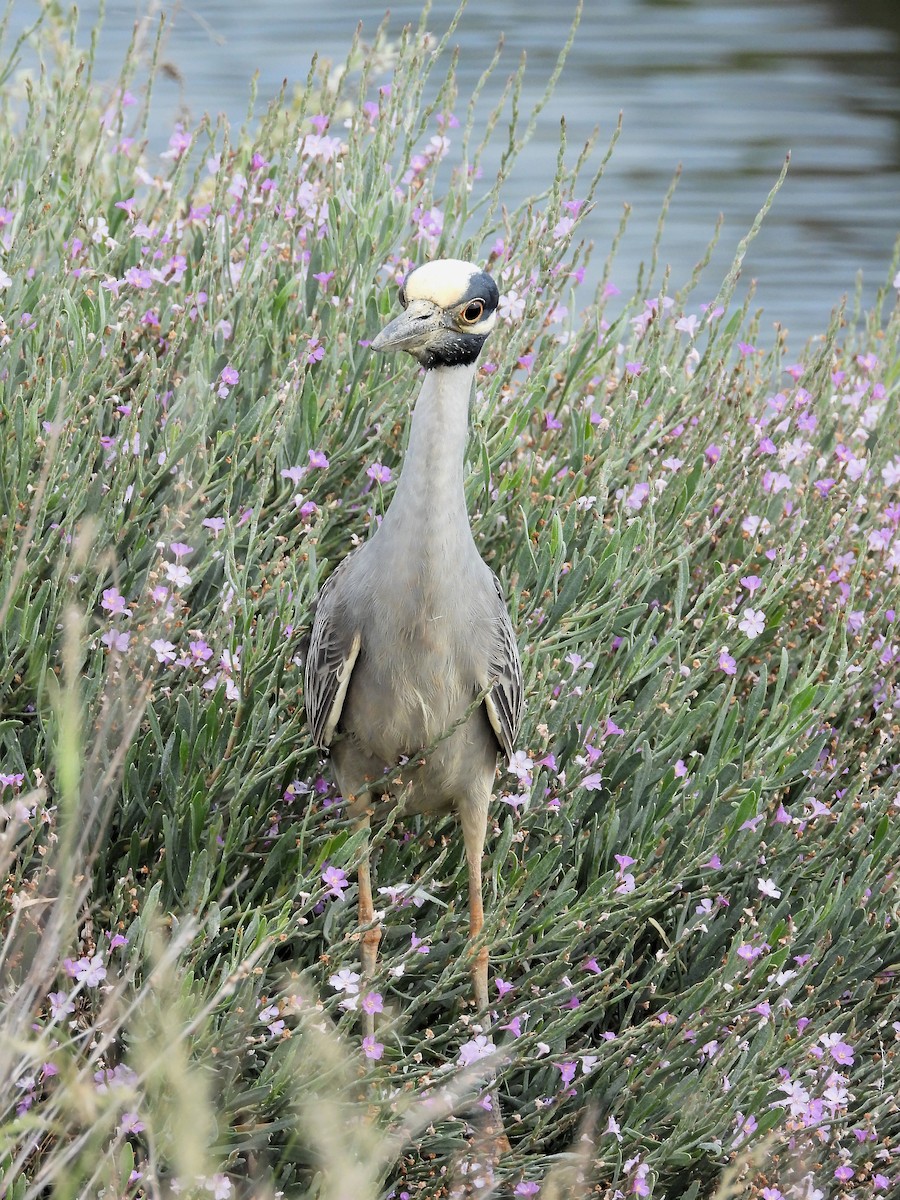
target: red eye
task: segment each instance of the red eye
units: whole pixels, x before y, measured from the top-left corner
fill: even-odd
[[[478,299],[469,303],[463,311],[462,316],[463,320],[468,323],[473,324],[479,321],[483,316],[485,309],[484,301]]]

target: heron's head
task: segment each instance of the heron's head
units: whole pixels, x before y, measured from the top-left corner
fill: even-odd
[[[475,264],[455,259],[444,259],[427,263],[413,270],[400,288],[399,299],[404,311],[384,328],[371,343],[373,349],[381,351],[404,350],[413,355],[424,368],[470,364],[477,358],[496,321],[499,293],[494,279]]]

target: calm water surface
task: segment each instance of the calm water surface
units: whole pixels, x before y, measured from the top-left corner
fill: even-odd
[[[508,181],[504,199],[509,207],[546,186],[554,173],[559,120],[565,114],[573,150],[599,124],[604,146],[622,110],[625,125],[588,222],[598,264],[605,255],[626,201],[634,210],[613,277],[625,292],[649,253],[663,196],[679,164],[683,172],[668,219],[660,253],[676,287],[687,279],[723,212],[726,228],[701,292],[711,297],[790,150],[793,162],[787,182],[745,264],[744,279],[755,278],[768,341],[775,320],[788,327],[792,347],[824,328],[831,310],[864,271],[866,301],[885,280],[900,222],[900,0],[586,0],[584,16],[562,78],[540,121],[534,142]],[[262,102],[277,93],[282,80],[303,81],[312,52],[342,60],[358,21],[372,34],[384,14],[384,3],[298,0],[194,0],[166,7],[173,20],[165,52],[184,82],[159,81],[153,131],[161,148],[177,115],[225,112],[235,122],[245,116],[249,77],[258,69]],[[574,4],[569,0],[472,0],[453,39],[460,48],[461,103],[487,64],[501,33],[506,47],[494,89],[485,95],[484,111],[525,50],[528,58],[524,111],[541,93],[566,35]],[[100,72],[112,78],[122,60],[135,17],[157,11],[158,5],[109,0],[101,43]],[[421,5],[404,2],[391,5],[391,32],[420,17]],[[447,28],[456,4],[435,0],[428,27],[439,35]],[[37,8],[31,0],[15,0],[14,23],[25,25]],[[97,20],[97,2],[80,4],[84,34]]]

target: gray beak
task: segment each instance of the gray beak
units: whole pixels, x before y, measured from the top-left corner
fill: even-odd
[[[414,353],[428,343],[435,335],[443,332],[446,327],[443,313],[438,307],[426,300],[415,300],[410,302],[406,310],[387,325],[371,342],[371,348],[378,351],[386,351],[403,350]]]

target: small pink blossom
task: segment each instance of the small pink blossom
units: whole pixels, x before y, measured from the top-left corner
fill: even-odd
[[[765,613],[761,610],[755,610],[751,608],[746,608],[737,627],[751,640],[763,633],[765,626]]]
[[[125,599],[119,592],[117,588],[113,587],[104,590],[102,594],[101,603],[102,608],[114,615],[119,615],[127,612],[127,603]]]
[[[467,1066],[483,1058],[488,1057],[494,1053],[496,1048],[493,1042],[486,1035],[480,1034],[461,1046],[458,1058],[458,1065]]]
[[[718,660],[719,669],[729,676],[735,675],[736,671],[736,660],[731,656],[726,647],[723,647],[720,652]]]
[[[124,653],[128,648],[130,640],[130,634],[126,632],[121,632],[114,630],[110,630],[102,635],[101,640],[109,650],[121,653]]]
[[[384,1045],[376,1040],[373,1035],[367,1035],[362,1040],[362,1045],[365,1057],[371,1060],[379,1060],[383,1056],[384,1050]]]
[[[391,469],[383,465],[378,461],[368,468],[366,472],[367,476],[375,482],[380,484],[384,484],[390,482],[392,475]]]
[[[341,900],[345,890],[350,886],[345,870],[332,866],[326,866],[321,875],[322,882],[326,885],[327,894]]]

